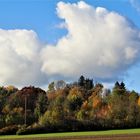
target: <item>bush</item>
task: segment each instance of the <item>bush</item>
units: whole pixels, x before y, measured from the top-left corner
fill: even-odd
[[[5,123],[4,116],[0,115],[0,129],[4,127],[5,125]]]
[[[23,135],[30,134],[34,134],[45,133],[46,131],[45,127],[42,126],[37,124],[33,124],[33,125],[26,127],[24,126],[15,133],[18,135]]]
[[[17,130],[16,134],[18,135],[26,132],[26,126],[24,125],[19,129]]]
[[[8,126],[1,129],[0,130],[0,135],[15,135],[17,131],[20,127],[21,126],[15,125],[11,125],[13,126]]]
[[[63,124],[64,125],[60,124],[51,124],[47,126],[45,126],[38,124],[36,124],[36,123],[32,125],[25,128],[25,127],[18,130],[16,134],[19,135],[34,134],[48,133],[59,132],[63,132],[69,130],[68,128],[67,130],[67,126]],[[71,131],[71,126],[70,129]]]

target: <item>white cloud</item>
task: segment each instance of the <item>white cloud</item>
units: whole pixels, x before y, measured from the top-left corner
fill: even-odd
[[[21,86],[31,84],[38,85],[44,82],[44,76],[42,72],[40,71],[41,65],[40,59],[38,54],[39,54],[41,45],[38,40],[37,37],[36,33],[34,31],[24,30],[4,30],[0,29],[0,84],[3,85],[11,85]]]
[[[108,10],[104,8],[100,7],[95,8],[81,1],[77,3],[71,4],[69,3],[59,2],[57,6],[57,15],[64,21],[60,25],[61,28],[66,28],[68,34],[59,39],[56,45],[42,45],[37,35],[34,31],[30,30],[6,30],[0,29],[0,85],[8,85],[10,84],[18,86],[31,85],[45,85],[48,81],[53,80],[60,79],[71,80],[76,79],[82,74],[89,77],[93,77],[95,81],[99,79],[107,83],[107,81],[119,78],[124,75],[125,72],[139,60],[140,48],[140,31],[125,18],[117,13]]]
[[[75,4],[65,3],[60,1],[57,6],[57,13],[59,17],[64,20],[65,27],[68,31],[67,35],[61,38],[55,46],[47,45],[46,48],[42,49],[41,54],[43,63],[42,67],[42,71],[45,72],[48,77],[61,77],[71,79],[75,79],[81,75],[81,74],[103,80],[105,81],[119,78],[133,65],[137,62],[139,58],[140,48],[140,31],[135,27],[124,17],[115,12],[109,11],[107,9],[100,7],[95,8],[89,5],[82,1]]]

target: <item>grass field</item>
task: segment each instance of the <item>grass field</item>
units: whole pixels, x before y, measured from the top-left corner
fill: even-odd
[[[42,134],[26,135],[19,136],[15,135],[5,136],[0,136],[0,140],[5,139],[21,139],[19,138],[24,139],[22,138],[27,139],[31,139],[35,138],[33,139],[42,138],[58,138],[71,137],[78,136],[76,137],[87,136],[103,136],[110,135],[110,136],[114,135],[118,135],[133,134],[140,134],[140,129],[127,129],[123,130],[114,130],[100,131],[84,132],[72,132],[58,133]]]

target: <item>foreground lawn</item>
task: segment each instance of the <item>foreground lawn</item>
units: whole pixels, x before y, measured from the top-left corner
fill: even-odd
[[[57,133],[41,134],[27,135],[23,135],[19,136],[15,135],[4,136],[0,136],[0,139],[12,139],[27,138],[43,138],[47,137],[45,138],[58,137],[63,137],[78,136],[95,136],[100,135],[98,136],[103,135],[115,135],[119,134],[117,135],[122,134],[140,134],[140,129],[127,129],[123,130],[115,130],[99,131],[83,132],[73,132]]]

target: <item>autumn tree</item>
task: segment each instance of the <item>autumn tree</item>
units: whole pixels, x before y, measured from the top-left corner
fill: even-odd
[[[66,87],[66,82],[62,80],[59,80],[54,82],[54,87],[56,90],[63,89]]]

